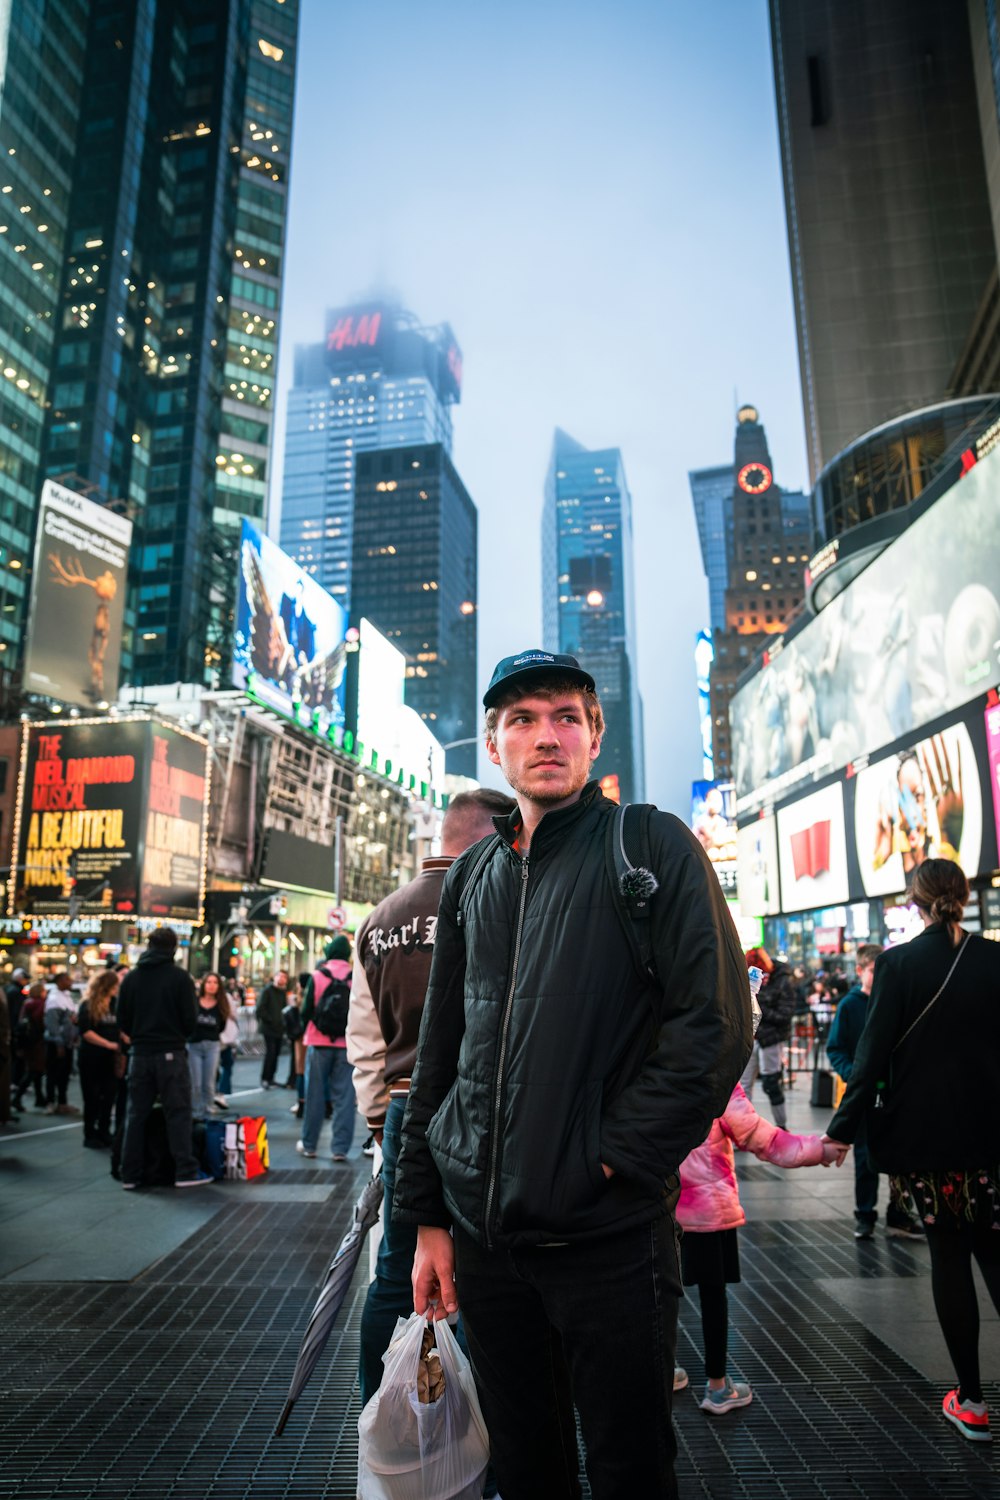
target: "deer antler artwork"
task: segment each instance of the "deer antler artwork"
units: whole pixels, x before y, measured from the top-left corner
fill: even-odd
[[[116,596],[118,584],[113,574],[108,569],[93,579],[88,577],[79,558],[73,556],[65,565],[58,553],[49,553],[47,558],[52,578],[55,583],[66,587],[85,586],[94,590],[97,602],[91,639],[87,654],[91,677],[91,695],[96,701],[105,697],[104,663],[110,634],[110,603]]]

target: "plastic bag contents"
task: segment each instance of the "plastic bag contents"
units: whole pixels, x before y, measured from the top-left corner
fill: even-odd
[[[389,1348],[383,1356],[384,1374],[380,1388],[365,1407],[359,1421],[358,1500],[480,1500],[489,1457],[489,1443],[470,1366],[446,1321],[428,1326],[424,1318],[415,1314],[398,1321]]]

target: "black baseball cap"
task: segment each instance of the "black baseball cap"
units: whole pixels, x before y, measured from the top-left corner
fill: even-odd
[[[596,692],[594,678],[581,667],[579,662],[574,656],[549,653],[538,649],[529,649],[516,655],[502,659],[496,666],[483,699],[484,708],[490,708],[501,694],[514,685],[523,682],[527,688],[538,678],[556,676],[569,679],[587,691]]]

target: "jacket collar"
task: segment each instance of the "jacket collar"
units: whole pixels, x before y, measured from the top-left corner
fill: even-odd
[[[578,800],[570,805],[545,813],[536,829],[531,842],[531,851],[535,852],[538,848],[556,840],[572,827],[597,805],[605,800],[598,781],[590,781],[584,787]],[[514,845],[521,826],[521,811],[516,807],[510,814],[493,818],[494,826],[509,847]]]
[[[439,856],[428,856],[422,860],[420,873],[426,873],[447,870],[454,862],[454,856],[437,855]]]

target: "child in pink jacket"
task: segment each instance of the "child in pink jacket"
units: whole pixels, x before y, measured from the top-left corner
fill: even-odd
[[[728,1319],[726,1284],[740,1282],[737,1228],[747,1220],[740,1202],[734,1159],[734,1145],[778,1166],[790,1168],[843,1161],[843,1148],[816,1135],[795,1135],[759,1117],[741,1086],[737,1083],[723,1116],[715,1120],[707,1140],[684,1160],[680,1168],[681,1192],[675,1216],[684,1230],[681,1248],[682,1279],[685,1286],[697,1285],[701,1309],[707,1383],[701,1407],[715,1415],[750,1403],[753,1395],[748,1384],[733,1380],[726,1374]],[[687,1374],[678,1367],[674,1379],[675,1391],[688,1385]]]

